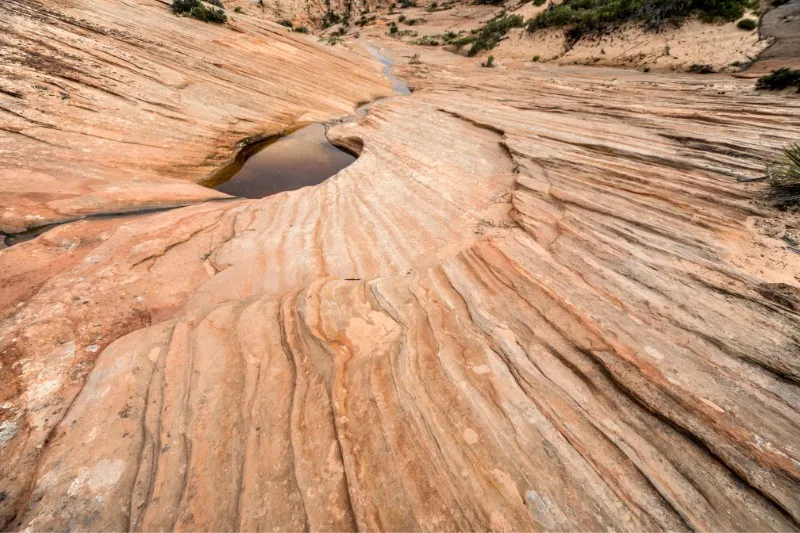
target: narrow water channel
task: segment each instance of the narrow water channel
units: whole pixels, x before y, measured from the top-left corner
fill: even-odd
[[[326,136],[327,125],[321,122],[296,126],[283,134],[274,136],[244,148],[238,155],[236,161],[218,173],[207,185],[229,195],[247,198],[261,198],[281,192],[318,184],[352,163],[356,157],[340,149],[329,142]],[[411,92],[406,83],[394,76],[391,72],[393,61],[381,53],[377,47],[368,44],[367,51],[384,65],[383,73],[391,82],[396,95],[407,95]],[[382,98],[360,106],[355,113],[363,117],[371,106],[388,98]],[[335,122],[354,120],[354,115]]]

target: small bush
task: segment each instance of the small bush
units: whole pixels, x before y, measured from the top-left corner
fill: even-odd
[[[757,26],[757,21],[754,19],[747,18],[740,20],[737,24],[737,28],[748,31],[754,30]]]
[[[425,23],[425,19],[421,18],[414,18],[412,19],[405,19],[405,24],[411,26]]]
[[[782,157],[775,161],[767,165],[766,172],[768,182],[771,187],[770,195],[777,206],[784,207],[800,203],[800,144],[793,144],[783,150]]]
[[[325,29],[341,21],[340,16],[329,9],[323,17],[322,25],[323,29]]]
[[[540,58],[540,56],[538,55],[534,55],[532,59],[533,62],[539,62]]]
[[[567,27],[569,37],[573,42],[588,34],[595,34],[610,30],[627,21],[638,21],[644,24],[647,29],[658,30],[666,24],[678,24],[693,13],[697,13],[703,21],[731,21],[742,18],[745,8],[751,6],[751,0],[564,0],[560,5],[552,4],[528,23],[528,31],[532,32],[545,27]]]
[[[407,15],[400,15],[398,18],[398,22],[402,22],[401,23],[405,21],[407,17],[405,16]]]
[[[713,66],[706,64],[696,64],[698,63],[692,65],[688,68],[688,72],[700,74],[711,74],[716,72]]]
[[[419,53],[416,53],[410,58],[409,63],[410,64],[421,64]]]
[[[172,12],[179,15],[195,18],[204,22],[212,22],[218,24],[222,24],[228,21],[228,17],[222,9],[209,9],[198,0],[174,0],[172,3]],[[218,0],[218,5],[223,5]]]
[[[171,9],[175,14],[192,17],[205,22],[218,23],[223,23],[227,22],[227,16],[222,9],[207,8],[198,0],[174,0]],[[217,5],[222,5],[220,1]]]
[[[294,33],[295,32],[306,34],[310,33],[309,32],[308,28],[305,26],[299,26],[293,29]]]
[[[278,24],[288,28],[292,28],[293,26],[293,24],[290,20],[284,19],[277,21]]]
[[[427,36],[427,35],[411,43],[416,45],[425,46],[439,46],[440,42],[437,38],[437,36]]]
[[[355,22],[355,24],[362,27],[365,26],[371,22],[372,22],[377,19],[376,15],[372,15],[368,17],[366,15],[362,14],[359,20]]]
[[[437,2],[433,2],[425,11],[431,12],[442,11],[452,9],[453,5],[451,2],[444,3],[440,6]]]
[[[476,4],[481,5],[501,5],[506,1],[504,0],[476,0]]]
[[[173,0],[171,7],[173,13],[178,14],[184,14],[188,15],[192,8],[199,6],[200,4],[199,0]]]
[[[541,6],[545,4],[546,0],[533,0],[534,7],[535,6]]]
[[[216,7],[224,9],[224,5],[222,4],[221,0],[204,0],[208,3]]]
[[[393,22],[391,22],[389,28],[389,32],[387,32],[391,35],[394,35],[398,33],[398,29],[397,25]]]
[[[486,61],[481,64],[482,67],[489,68],[493,68],[494,66],[494,57],[493,55],[489,55]]]
[[[756,89],[763,90],[782,90],[790,87],[797,86],[800,93],[800,69],[792,69],[784,67],[773,71],[769,74],[759,78],[756,83]]]
[[[458,40],[454,44],[460,48],[471,43],[471,47],[468,53],[469,56],[474,56],[481,51],[493,49],[508,32],[511,28],[522,27],[524,24],[522,15],[502,15],[490,20],[484,27],[477,31],[476,35],[469,36]]]
[[[237,13],[242,13],[243,11],[241,7],[240,6],[236,6],[234,9],[234,12]]]
[[[190,11],[189,16],[207,22],[219,24],[223,24],[227,22],[227,16],[222,9],[208,9],[201,5],[201,6],[194,8]]]
[[[415,0],[400,0],[397,7],[404,8],[416,7],[417,5]]]

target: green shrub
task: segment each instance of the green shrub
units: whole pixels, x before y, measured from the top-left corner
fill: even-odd
[[[293,29],[294,32],[302,33],[304,34],[308,34],[309,32],[308,28],[305,26],[298,26]]]
[[[387,32],[391,35],[393,35],[397,34],[398,30],[398,29],[397,25],[393,22],[391,22],[389,28],[389,32]]]
[[[499,5],[503,4],[505,0],[476,0],[476,4],[481,5]]]
[[[536,6],[541,6],[545,4],[546,0],[533,0],[533,4]]]
[[[706,64],[701,64],[695,63],[688,68],[688,72],[700,74],[711,74],[716,72],[713,66]]]
[[[284,19],[277,21],[278,24],[288,28],[292,28],[293,26],[293,24],[290,20]]]
[[[234,12],[237,13],[242,13],[243,11],[241,7],[240,6],[236,6],[234,9]]]
[[[222,4],[221,0],[204,0],[208,3],[216,7],[224,9],[224,5]]]
[[[405,24],[412,26],[418,24],[423,24],[426,20],[422,18],[414,18],[412,19],[405,19]]]
[[[426,35],[412,43],[417,45],[424,46],[439,46],[440,42],[435,34],[430,36]]]
[[[800,144],[792,144],[783,150],[782,157],[775,161],[768,164],[766,170],[767,180],[771,187],[770,195],[777,206],[784,207],[800,203]]]
[[[490,68],[494,67],[494,57],[493,55],[489,55],[486,61],[482,63],[481,62],[481,66],[486,68]]]
[[[737,28],[748,31],[754,30],[757,26],[757,21],[754,19],[747,18],[740,20],[737,24]]]
[[[222,9],[211,9],[207,8],[201,4],[200,6],[194,8],[189,12],[189,16],[205,22],[222,24],[227,22],[227,16]]]
[[[402,8],[416,7],[417,5],[415,0],[400,0],[398,5],[401,9]]]
[[[192,8],[199,6],[200,4],[199,0],[173,0],[171,7],[172,11],[176,14],[183,14],[188,15]]]
[[[533,62],[539,62],[540,58],[540,56],[538,55],[534,55],[532,59]]]
[[[340,16],[329,9],[323,17],[322,27],[325,29],[337,23],[341,20]]]
[[[377,19],[376,15],[372,15],[368,17],[366,15],[362,14],[360,18],[355,24],[362,27]]]
[[[433,2],[425,11],[431,12],[442,11],[452,9],[453,6],[451,2],[444,3],[440,6],[437,2]]]
[[[566,27],[571,40],[575,41],[588,34],[595,34],[610,30],[627,21],[637,21],[642,23],[649,29],[659,29],[666,24],[677,24],[693,13],[697,13],[703,21],[731,21],[742,17],[745,8],[750,6],[751,0],[564,0],[561,4],[550,6],[528,23],[528,31],[549,27]]]
[[[784,67],[773,71],[769,74],[759,78],[756,83],[756,89],[765,90],[782,90],[794,86],[798,86],[798,92],[800,92],[800,69],[792,69]]]
[[[407,17],[405,16],[407,15],[400,15],[398,18],[398,22],[402,22],[401,23],[405,21]]]
[[[474,35],[457,40],[454,44],[460,48],[471,43],[471,47],[467,54],[470,56],[474,56],[481,51],[493,49],[508,32],[510,29],[524,26],[523,16],[519,15],[501,15],[491,20]]]
[[[205,22],[218,23],[223,23],[227,22],[227,16],[222,9],[218,9],[208,8],[198,0],[174,0],[171,9],[175,14],[192,17]],[[220,1],[217,5],[222,5]]]

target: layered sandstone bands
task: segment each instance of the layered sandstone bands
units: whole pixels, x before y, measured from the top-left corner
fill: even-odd
[[[0,7],[0,162],[6,173],[0,185],[0,231],[11,232],[97,214],[126,212],[188,204],[226,196],[197,185],[230,157],[236,142],[255,134],[275,133],[300,120],[330,119],[351,113],[354,104],[390,94],[377,66],[354,54],[345,56],[337,49],[314,46],[312,37],[302,37],[264,19],[231,14],[231,24],[220,26],[171,15],[168,2],[142,0],[135,2],[47,2],[9,0]]]
[[[362,151],[355,163],[321,185],[257,200],[216,202],[124,219],[87,220],[55,228],[37,240],[0,251],[3,424],[12,430],[0,449],[5,528],[121,530],[478,530],[788,530],[800,526],[799,415],[798,254],[755,228],[769,226],[772,237],[798,237],[796,223],[752,202],[759,185],[736,183],[736,177],[749,177],[800,128],[800,104],[792,99],[753,95],[747,82],[720,77],[700,85],[692,76],[658,76],[583,68],[490,71],[433,57],[423,66],[404,69],[416,92],[372,106],[367,117],[331,128],[331,141]]]

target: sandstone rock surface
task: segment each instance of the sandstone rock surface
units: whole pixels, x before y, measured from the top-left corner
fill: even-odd
[[[0,252],[0,412],[1,516],[6,529],[174,530],[791,530],[800,527],[800,341],[798,337],[800,261],[789,243],[800,240],[797,220],[754,203],[760,184],[735,181],[751,176],[800,129],[800,101],[752,92],[752,82],[720,76],[650,75],[620,70],[549,66],[515,70],[475,68],[474,62],[433,50],[419,64],[399,67],[416,92],[379,103],[365,117],[330,128],[331,141],[361,153],[356,162],[320,185],[256,200],[228,200],[120,219],[89,219],[57,227],[36,239]],[[355,98],[362,84],[382,88],[366,73],[350,93],[319,86],[308,90],[337,95],[291,104],[317,117]],[[384,42],[378,44],[400,62],[414,51]]]
[[[377,66],[357,55],[343,55],[339,50],[312,44],[313,38],[290,33],[282,26],[254,17],[236,15],[228,25],[219,26],[170,14],[169,2],[144,0],[134,2],[88,1],[41,2],[28,0],[7,0],[0,5],[0,160],[5,175],[0,184],[0,231],[11,232],[95,214],[123,212],[174,206],[223,197],[220,193],[196,185],[230,157],[235,143],[253,134],[276,133],[299,120],[321,120],[352,113],[354,103],[390,94]]]

